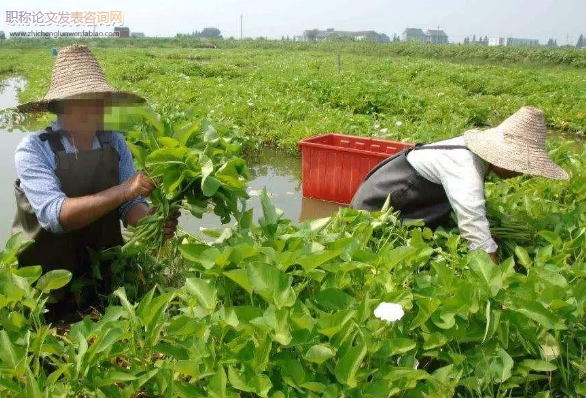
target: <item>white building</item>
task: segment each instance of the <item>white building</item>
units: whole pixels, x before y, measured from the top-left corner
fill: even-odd
[[[499,37],[489,38],[488,46],[511,46],[534,47],[539,47],[539,40],[535,39],[514,38],[510,37],[509,38]]]
[[[489,42],[488,45],[491,46],[506,46],[506,39],[502,37],[491,37],[493,38],[489,38]]]

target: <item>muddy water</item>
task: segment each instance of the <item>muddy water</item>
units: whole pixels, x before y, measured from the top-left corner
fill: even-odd
[[[290,156],[285,153],[271,149],[264,149],[248,158],[252,178],[248,190],[251,199],[247,202],[247,208],[254,208],[254,220],[261,218],[262,214],[259,195],[265,186],[275,206],[283,210],[285,217],[296,222],[302,220],[328,216],[338,209],[338,205],[317,200],[303,198],[301,191],[301,161],[298,157]],[[0,94],[0,166],[2,171],[0,175],[0,189],[4,194],[0,196],[0,246],[9,238],[15,207],[13,191],[13,186],[16,175],[14,167],[14,151],[26,132],[38,130],[40,126],[16,113],[10,110],[18,104],[17,94],[26,86],[26,80],[19,78],[9,78],[4,80]],[[190,233],[201,235],[203,229],[217,228],[221,227],[219,218],[213,214],[207,214],[200,220],[185,214],[180,219],[180,226]]]
[[[14,151],[26,133],[13,126],[20,116],[10,109],[17,105],[17,99],[18,91],[24,89],[26,83],[24,79],[16,78],[8,78],[3,81],[0,93],[0,190],[1,193],[0,198],[0,248],[3,247],[5,242],[9,237],[15,210],[15,202],[13,190],[14,182],[16,178],[16,173],[14,165]]]

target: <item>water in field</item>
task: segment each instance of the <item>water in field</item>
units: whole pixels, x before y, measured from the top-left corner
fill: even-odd
[[[266,187],[275,206],[283,210],[286,218],[297,221],[328,216],[337,209],[338,205],[317,200],[303,198],[301,191],[301,159],[273,149],[266,148],[248,157],[252,180],[249,185],[248,191],[250,198],[246,207],[254,209],[255,220],[262,216],[259,193]],[[13,77],[4,80],[0,94],[0,132],[2,139],[0,146],[0,165],[3,171],[0,175],[0,188],[4,194],[0,198],[0,248],[9,237],[13,218],[15,205],[13,191],[13,185],[16,175],[14,164],[14,151],[26,132],[24,131],[36,131],[42,128],[35,120],[17,113],[13,109],[18,103],[17,94],[27,85],[23,78]],[[207,214],[200,220],[185,214],[180,219],[180,226],[192,234],[201,235],[203,229],[217,228],[221,226],[219,218],[213,214]]]

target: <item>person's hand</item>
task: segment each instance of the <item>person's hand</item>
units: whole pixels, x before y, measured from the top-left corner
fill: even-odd
[[[176,231],[178,223],[178,219],[181,215],[180,211],[175,211],[175,212],[169,215],[166,220],[163,226],[164,237],[165,239],[169,239],[173,237]]]
[[[153,190],[155,186],[152,180],[148,178],[146,174],[142,171],[137,173],[132,177],[125,181],[122,186],[124,190],[124,195],[125,201],[129,201],[134,199],[140,196],[145,197],[149,196]]]

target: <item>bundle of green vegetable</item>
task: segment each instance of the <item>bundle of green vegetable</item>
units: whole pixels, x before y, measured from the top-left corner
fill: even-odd
[[[122,249],[139,248],[159,248],[163,243],[163,224],[169,215],[182,208],[200,219],[209,209],[222,218],[222,222],[227,223],[233,215],[237,215],[239,202],[248,198],[245,188],[249,178],[249,173],[245,162],[240,156],[241,143],[234,131],[221,127],[215,128],[208,119],[193,120],[192,115],[188,112],[180,117],[174,116],[162,118],[150,109],[143,109],[139,112],[145,117],[146,122],[127,134],[127,141],[139,170],[144,170],[157,186],[149,197],[154,210],[153,214],[141,220],[137,226],[130,229],[135,233]]]

